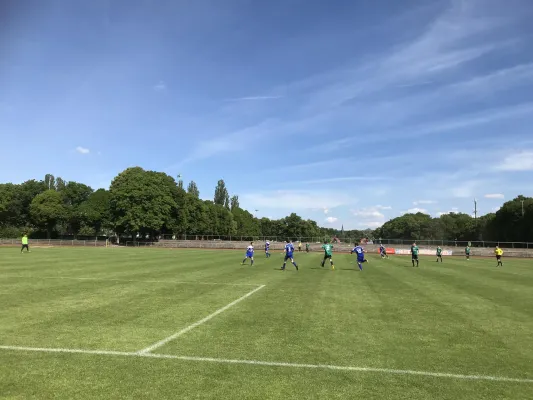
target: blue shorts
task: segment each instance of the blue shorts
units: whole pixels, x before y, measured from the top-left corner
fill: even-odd
[[[286,254],[284,260],[285,261],[290,260],[288,259],[293,259],[293,254]]]
[[[357,258],[357,262],[364,262],[365,260],[364,256],[358,256]]]
[[[248,258],[252,258],[254,254],[252,253],[246,253],[246,257]]]

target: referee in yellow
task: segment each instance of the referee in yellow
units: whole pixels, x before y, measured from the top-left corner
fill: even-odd
[[[24,234],[21,241],[22,243],[21,254],[25,248],[29,254],[29,251],[30,253],[28,241],[28,237],[27,234]]]
[[[503,266],[503,264],[501,260],[501,258],[503,254],[503,250],[497,246],[496,247],[494,251],[497,261],[497,267],[499,266]]]

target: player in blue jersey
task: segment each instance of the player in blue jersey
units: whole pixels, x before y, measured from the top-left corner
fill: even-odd
[[[270,249],[270,243],[271,242],[267,241],[265,243],[265,252],[266,258],[269,258],[270,256],[269,247]]]
[[[357,263],[361,272],[363,269],[362,265],[364,262],[368,262],[369,261],[365,259],[364,251],[363,247],[357,244],[355,244],[355,246],[353,250],[352,249],[351,254],[356,253],[357,255]]]
[[[245,257],[242,262],[241,265],[244,265],[246,261],[248,258],[251,259],[251,264],[253,267],[254,263],[254,251],[253,242],[251,242],[249,246],[247,248]]]
[[[294,250],[295,250],[293,245],[291,241],[287,240],[284,251],[285,253],[284,262],[282,267],[281,270],[285,270],[286,264],[288,259],[289,261],[289,258],[291,262],[295,267],[298,272],[298,266],[294,260],[293,257]]]
[[[381,258],[383,259],[384,258],[388,258],[387,252],[385,247],[381,244],[379,248]]]

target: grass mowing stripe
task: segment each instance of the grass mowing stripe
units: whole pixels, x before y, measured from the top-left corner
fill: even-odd
[[[92,281],[115,282],[125,282],[148,283],[157,283],[180,284],[187,284],[210,285],[215,285],[238,286],[258,286],[258,284],[249,284],[245,283],[241,284],[237,283],[229,283],[207,282],[184,281],[162,280],[144,280],[126,279],[104,278],[82,277],[73,277],[57,276],[55,277],[43,276],[7,275],[3,275],[4,278],[21,278],[48,279],[71,280],[87,280]]]
[[[125,352],[106,350],[92,350],[76,349],[54,348],[40,348],[17,346],[8,346],[0,345],[0,349],[11,351],[44,352],[51,353],[65,353],[82,354],[103,355],[168,359],[173,359],[187,361],[232,364],[237,364],[276,367],[316,369],[323,369],[343,371],[384,373],[385,374],[412,375],[441,378],[446,378],[466,380],[481,380],[505,382],[526,383],[533,384],[533,379],[523,378],[515,378],[499,376],[455,374],[449,373],[424,371],[392,369],[368,367],[344,366],[340,366],[324,364],[305,364],[251,360],[227,359],[159,354],[140,352]]]
[[[163,346],[173,340],[195,328],[203,324],[218,315],[232,307],[265,287],[265,285],[262,285],[257,288],[249,292],[248,293],[216,311],[204,318],[190,325],[176,333],[139,351],[139,353],[143,354],[151,352]]]

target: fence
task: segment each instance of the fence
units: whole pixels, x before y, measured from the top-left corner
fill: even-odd
[[[48,239],[30,239],[30,246],[45,246],[49,247],[58,246],[69,246],[104,247],[108,244],[107,240],[102,240],[97,238],[93,240],[78,240]],[[0,245],[11,245],[16,246],[20,245],[21,241],[20,239],[0,239]]]
[[[162,235],[155,241],[152,239],[140,239],[133,241],[124,239],[120,241],[120,244],[139,247],[152,246],[159,241],[185,241],[193,243],[196,242],[197,247],[206,247],[200,243],[205,242],[252,242],[260,243],[268,240],[272,244],[285,242],[286,238],[279,237],[249,236],[193,235]],[[474,248],[492,248],[498,245],[502,248],[507,249],[533,249],[533,243],[525,242],[469,241],[424,240],[419,240],[415,242],[421,247],[434,247],[438,246],[463,248],[467,246]],[[75,239],[30,239],[30,245],[53,246],[79,246],[106,247],[106,239],[101,237],[97,237],[85,240]],[[398,239],[375,239],[370,241],[366,244],[382,244],[386,246],[410,246],[414,240]],[[295,240],[297,242],[314,244],[323,243],[324,237],[303,237]],[[20,238],[15,239],[0,239],[0,245],[20,245]],[[346,246],[360,241],[352,238],[338,238],[339,242]],[[109,242],[114,242],[115,238],[111,238]]]
[[[509,242],[487,241],[481,241],[437,240],[433,239],[431,240],[416,240],[417,245],[421,246],[436,247],[436,246],[447,247],[492,247],[499,246],[503,248],[533,249],[533,243],[527,242]],[[286,237],[276,236],[234,236],[212,235],[160,235],[157,240],[184,240],[188,241],[193,240],[216,241],[262,242],[269,241],[272,243],[281,242],[285,242]],[[415,240],[412,239],[379,239],[368,240],[368,244],[399,245],[410,246]],[[330,240],[333,238],[321,236],[323,237],[312,237],[290,238],[296,242],[300,241],[303,243],[321,243],[326,239]],[[353,244],[360,241],[360,238],[338,237],[339,242]]]

